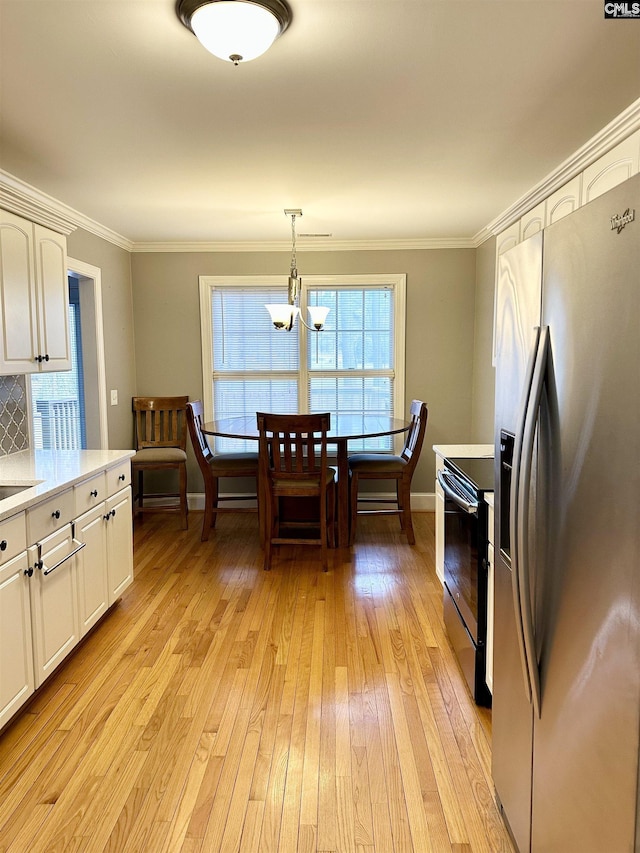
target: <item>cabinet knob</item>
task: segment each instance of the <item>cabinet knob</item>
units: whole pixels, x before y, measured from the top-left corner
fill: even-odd
[[[52,518],[56,519],[56,520],[60,519],[61,515],[61,514],[60,510],[54,510],[56,511],[52,512]]]
[[[126,477],[125,478],[125,474],[120,474],[118,478],[119,481],[125,481]]]
[[[4,551],[7,549],[8,545],[8,543],[6,539],[0,542],[0,551]]]
[[[34,571],[33,567],[28,567],[28,568],[24,570],[24,575],[28,577],[30,577],[33,575]]]
[[[92,490],[90,493],[91,497],[96,498],[98,497],[98,491],[96,490]]]
[[[44,361],[47,362],[50,360],[50,356],[47,354],[45,354],[45,356],[43,358]]]

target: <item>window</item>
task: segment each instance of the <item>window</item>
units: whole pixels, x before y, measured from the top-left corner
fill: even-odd
[[[360,420],[365,412],[404,416],[404,375],[405,275],[380,276],[302,277],[301,310],[305,316],[307,304],[327,305],[331,309],[323,332],[308,332],[298,320],[292,332],[276,331],[270,323],[265,303],[287,301],[287,278],[283,277],[200,277],[205,413],[215,419],[254,414],[259,410],[285,413],[327,411]],[[355,449],[392,450],[391,438],[372,439]],[[244,450],[242,441],[216,438],[216,451]]]

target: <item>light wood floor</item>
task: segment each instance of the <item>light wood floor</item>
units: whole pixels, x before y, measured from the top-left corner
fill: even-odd
[[[493,800],[490,772],[490,714],[473,705],[442,629],[441,588],[433,570],[433,514],[418,514],[414,549],[396,532],[397,518],[362,519],[354,549],[334,552],[334,568],[322,573],[315,548],[278,548],[271,573],[262,572],[256,515],[225,515],[208,543],[200,543],[200,514],[190,514],[190,531],[182,532],[165,515],[148,516],[135,530],[136,580],[121,601],[0,737],[0,850],[4,853],[99,853],[216,853],[220,851],[350,853],[469,853],[513,851]]]

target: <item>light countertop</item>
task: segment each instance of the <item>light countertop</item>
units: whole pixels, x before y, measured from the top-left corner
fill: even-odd
[[[493,458],[494,454],[494,446],[491,444],[461,444],[459,445],[433,445],[433,449],[437,456],[441,458]]]
[[[16,485],[29,484],[29,487],[15,495],[0,500],[0,521],[89,477],[93,474],[117,464],[135,455],[133,450],[84,450],[64,451],[42,450],[28,450],[0,457],[0,485]]]

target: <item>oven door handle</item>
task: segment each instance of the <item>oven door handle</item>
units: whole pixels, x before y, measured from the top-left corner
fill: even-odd
[[[468,500],[460,494],[453,484],[457,483],[456,478],[443,469],[437,470],[437,479],[446,495],[459,507],[469,514],[477,514],[478,508],[478,500]]]

